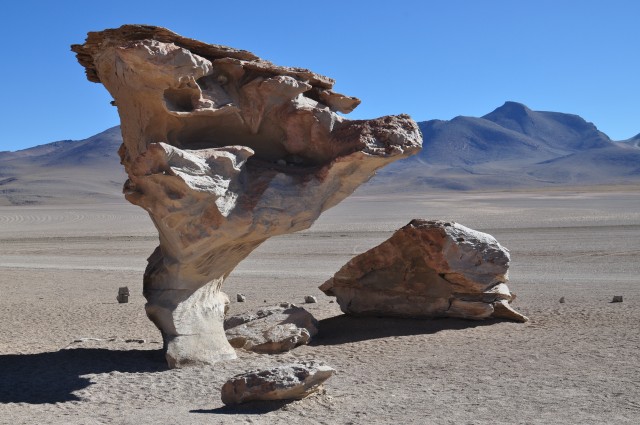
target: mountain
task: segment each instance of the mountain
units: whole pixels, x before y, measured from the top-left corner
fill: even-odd
[[[59,141],[14,152],[0,152],[0,205],[57,204],[72,203],[86,203],[121,200],[122,185],[127,178],[123,170],[117,152],[122,140],[119,125],[84,140],[74,141]]]
[[[422,192],[432,190],[477,190],[534,188],[552,186],[640,183],[640,135],[616,143],[590,123],[576,115],[555,112],[533,111],[520,103],[507,102],[483,117],[456,117],[449,121],[433,120],[418,123],[424,137],[423,149],[419,154],[385,167],[358,192],[362,194],[380,194],[394,192]],[[122,201],[121,187],[126,177],[116,153],[122,141],[120,127],[114,127],[89,138],[78,141],[59,141],[15,152],[0,152],[0,205],[65,203]]]
[[[637,149],[640,135],[623,142],[614,142],[594,125],[575,115],[555,112],[533,111],[524,105],[516,102],[507,102],[494,111],[481,117],[456,117],[449,121],[435,120],[420,122],[419,126],[424,136],[423,149],[418,155],[392,164],[381,171],[362,192],[367,193],[391,190],[420,191],[436,188],[451,190],[475,190],[527,188],[562,185],[582,185],[640,183],[640,149]]]
[[[636,148],[640,148],[640,134],[637,134],[637,135],[629,139],[619,142]]]
[[[611,145],[611,140],[607,135],[599,131],[594,124],[588,122],[577,115],[553,112],[532,111],[524,105],[514,102],[505,102],[507,103],[481,118],[492,122],[504,128],[538,141],[552,149],[569,152],[590,149],[607,147]]]

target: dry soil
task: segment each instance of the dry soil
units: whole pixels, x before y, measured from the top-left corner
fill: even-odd
[[[143,313],[142,272],[158,237],[143,211],[126,204],[0,207],[0,424],[204,424],[227,423],[290,424],[300,423],[347,424],[640,424],[640,191],[637,187],[497,193],[447,193],[379,198],[355,196],[327,213],[308,231],[268,240],[238,267],[222,288],[232,297],[232,314],[283,301],[302,304],[305,295],[317,295],[319,303],[305,305],[320,321],[320,333],[313,343],[282,355],[240,354],[238,359],[210,367],[168,370],[160,354],[160,335]],[[514,307],[531,318],[530,323],[482,322],[443,319],[430,321],[347,317],[316,288],[352,257],[383,241],[412,218],[450,219],[493,235],[512,252],[510,289],[518,295]],[[220,388],[229,376],[251,369],[299,359],[319,359],[338,370],[320,394],[290,403],[256,403],[232,409],[222,406]],[[118,304],[115,299],[119,286],[130,287],[130,303]],[[249,302],[235,303],[235,293],[244,292]],[[610,303],[614,295],[623,295],[624,303]]]

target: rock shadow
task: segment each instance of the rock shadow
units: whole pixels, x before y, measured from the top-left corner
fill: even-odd
[[[395,336],[403,336],[431,334],[446,330],[459,330],[495,324],[505,321],[498,319],[489,319],[478,321],[453,318],[421,319],[377,317],[360,317],[343,314],[319,321],[319,333],[311,341],[309,345],[313,346],[326,345],[336,345]]]
[[[275,400],[273,401],[257,401],[247,402],[239,405],[225,406],[213,409],[205,409],[191,410],[190,413],[213,414],[235,415],[238,414],[260,415],[279,410],[297,400]]]
[[[117,371],[127,373],[156,372],[168,369],[162,350],[117,350],[86,348],[77,348],[32,354],[10,354],[0,355],[0,403],[18,403],[41,404],[75,401],[81,400],[73,392],[88,387],[91,383],[90,379],[82,375],[105,373]]]

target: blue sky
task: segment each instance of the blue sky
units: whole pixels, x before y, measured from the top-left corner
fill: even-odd
[[[548,0],[334,1],[134,1],[111,0],[107,2],[7,0],[3,5],[0,32],[4,46],[0,71],[2,86],[0,150],[14,150],[58,140],[85,138],[119,123],[115,107],[109,106],[110,96],[101,85],[87,82],[68,45],[83,42],[87,32],[134,22],[164,26],[184,36],[248,50],[279,65],[304,67],[336,79],[336,91],[362,98],[362,104],[349,117],[364,118],[407,112],[416,120],[450,119],[458,115],[482,116],[509,100],[521,102],[533,109],[575,113],[592,122],[615,140],[626,139],[640,132],[640,33],[638,27],[640,0]]]

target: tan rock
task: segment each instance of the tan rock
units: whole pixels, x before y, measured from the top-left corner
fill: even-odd
[[[233,405],[256,400],[276,400],[301,399],[321,389],[324,382],[336,371],[332,368],[314,361],[290,364],[267,370],[249,372],[234,376],[223,385],[221,392],[222,402],[226,405]]]
[[[336,296],[342,311],[349,314],[409,317],[417,318],[440,317],[456,317],[481,320],[491,317],[522,321],[529,320],[511,308],[509,304],[515,297],[504,283],[508,279],[509,252],[490,235],[473,230],[453,222],[414,220],[397,231],[388,240],[351,260],[319,288],[328,295]]]
[[[274,354],[288,351],[300,345],[307,344],[310,339],[318,333],[318,323],[311,313],[301,307],[288,303],[281,304],[261,309],[254,313],[247,313],[230,317],[225,320],[224,325],[227,338],[232,347],[239,348],[259,353]]]
[[[267,238],[308,228],[322,212],[340,202],[384,165],[418,152],[422,139],[416,124],[406,115],[354,121],[347,120],[333,112],[353,109],[358,100],[332,92],[333,80],[305,69],[277,66],[245,51],[199,42],[154,26],[126,25],[119,28],[90,33],[84,44],[71,46],[90,81],[102,83],[115,100],[119,112],[124,143],[119,152],[129,178],[124,187],[125,198],[147,210],[159,233],[159,246],[149,258],[144,280],[147,316],[160,328],[170,367],[209,363],[236,357],[223,332],[224,298],[218,295],[222,283],[236,265]]]
[[[494,312],[490,317],[499,318],[521,322],[529,321],[527,317],[514,310],[508,300],[500,300],[493,303],[492,304]]]

